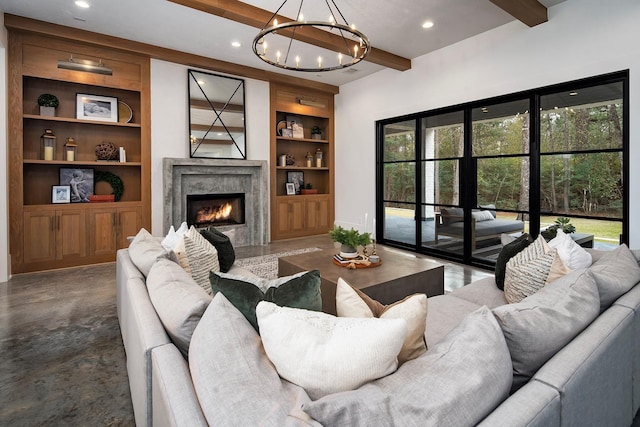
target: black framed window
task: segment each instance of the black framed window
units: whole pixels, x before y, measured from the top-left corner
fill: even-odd
[[[628,241],[628,185],[624,179],[628,174],[628,70],[611,74],[381,121],[377,121],[377,218],[377,237],[382,243],[482,266],[492,267],[501,248],[500,235],[528,232],[535,236],[560,217],[567,217],[576,228],[575,236],[583,244],[591,243],[601,247]]]

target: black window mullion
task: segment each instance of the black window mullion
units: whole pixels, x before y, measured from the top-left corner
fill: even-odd
[[[540,200],[540,193],[541,189],[540,182],[540,124],[540,96],[533,94],[530,99],[530,115],[529,150],[530,166],[529,189],[529,234],[536,237],[540,231],[540,209],[541,205]]]

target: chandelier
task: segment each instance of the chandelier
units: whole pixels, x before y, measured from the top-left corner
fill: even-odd
[[[302,11],[304,0],[301,0],[296,20],[279,23],[276,17],[288,0],[284,0],[280,7],[276,10],[254,39],[252,47],[254,53],[263,61],[271,65],[282,69],[306,72],[313,72],[330,71],[345,68],[356,64],[364,59],[372,49],[367,37],[348,23],[333,0],[325,0],[328,10],[328,21],[306,21]],[[314,43],[326,50],[311,55],[302,45]],[[318,44],[318,38],[323,41]],[[316,40],[311,43],[310,39]]]

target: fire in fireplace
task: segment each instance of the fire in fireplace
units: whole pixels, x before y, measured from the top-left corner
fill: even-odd
[[[203,227],[210,225],[233,225],[245,223],[245,193],[234,193],[232,194],[209,194],[187,195],[187,222],[188,226]]]

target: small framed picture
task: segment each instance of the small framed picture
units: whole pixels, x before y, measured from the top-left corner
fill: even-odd
[[[84,94],[78,93],[76,96],[76,110],[77,119],[95,121],[118,122],[118,99],[114,97],[110,97],[95,95]]]
[[[287,174],[287,182],[292,183],[294,184],[295,192],[296,194],[300,194],[300,189],[304,187],[304,172],[300,171],[288,171]]]
[[[294,183],[286,183],[286,194],[289,195],[295,195],[296,193]]]
[[[68,185],[52,185],[52,203],[55,204],[66,203],[70,203],[71,199],[71,187]]]
[[[87,168],[60,168],[60,179],[59,184],[62,186],[70,186],[70,199],[71,203],[89,203],[89,196],[94,195],[94,170]]]
[[[281,130],[281,135],[284,137],[291,138],[293,137],[293,133],[292,129],[288,128],[284,128],[282,129]]]

